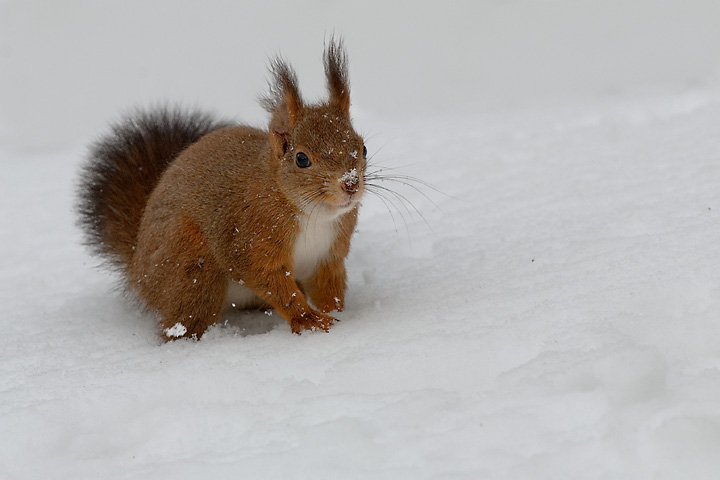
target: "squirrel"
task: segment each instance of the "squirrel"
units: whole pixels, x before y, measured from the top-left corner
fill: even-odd
[[[271,116],[266,130],[219,120],[205,113],[165,107],[135,112],[113,127],[111,133],[94,143],[81,174],[79,201],[80,225],[84,228],[90,248],[123,272],[129,288],[151,310],[157,313],[165,341],[185,337],[199,339],[229,305],[246,309],[275,309],[289,324],[293,333],[309,330],[327,331],[336,319],[328,313],[343,310],[346,285],[345,261],[357,223],[358,209],[365,190],[367,151],[363,138],[354,130],[351,120],[347,54],[341,40],[332,39],[325,50],[323,59],[329,97],[326,101],[307,105],[301,97],[295,72],[280,56],[271,61],[270,93],[259,100]]]

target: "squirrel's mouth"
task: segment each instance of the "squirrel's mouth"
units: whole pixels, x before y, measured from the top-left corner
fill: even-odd
[[[348,198],[346,198],[344,203],[338,203],[337,200],[339,199],[332,199],[336,202],[325,202],[326,207],[327,211],[333,215],[333,216],[342,215],[350,211],[358,205],[360,200],[361,195],[354,194]]]
[[[315,212],[323,216],[327,216],[334,218],[347,213],[358,206],[364,193],[362,190],[351,194],[336,192],[322,195],[318,203],[312,202],[307,204],[302,208],[305,213]]]
[[[339,210],[344,210],[353,208],[359,203],[362,196],[362,192],[358,192],[345,196],[345,202],[340,204],[333,204],[333,208],[334,207]]]

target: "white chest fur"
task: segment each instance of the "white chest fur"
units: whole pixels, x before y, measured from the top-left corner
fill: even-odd
[[[329,255],[333,244],[337,237],[337,224],[338,216],[331,216],[315,215],[311,218],[302,214],[299,221],[299,232],[293,250],[293,255],[295,279],[301,281],[306,280],[314,274],[319,263]],[[264,302],[257,297],[250,289],[229,279],[227,287],[226,307],[248,308],[264,306]]]
[[[310,218],[304,215],[300,217],[300,228],[298,236],[294,246],[293,255],[295,275],[296,280],[305,280],[313,275],[319,263],[329,255],[333,244],[337,237],[337,218],[329,218],[321,216],[314,216]]]

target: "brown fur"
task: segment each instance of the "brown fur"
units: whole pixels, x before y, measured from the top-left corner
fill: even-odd
[[[271,114],[267,132],[246,126],[224,126],[218,122],[203,123],[200,137],[185,136],[179,141],[168,141],[173,128],[163,137],[137,143],[118,141],[118,134],[100,142],[118,152],[115,156],[95,154],[85,172],[81,210],[95,247],[126,269],[129,284],[147,306],[159,313],[161,326],[168,339],[178,336],[200,336],[220,317],[230,286],[248,290],[257,298],[244,306],[267,304],[287,320],[295,334],[305,329],[328,330],[334,319],[326,313],[343,308],[346,280],[345,261],[357,220],[358,203],[364,192],[365,159],[362,139],[353,129],[349,115],[349,90],[346,57],[340,42],[332,42],[324,55],[329,94],[328,102],[308,106],[302,101],[294,72],[280,58],[272,64],[273,79],[270,95],[262,101]],[[311,166],[302,169],[296,162],[298,153],[306,154]],[[130,123],[137,139],[149,128]],[[155,167],[150,176],[137,175],[134,169]],[[128,194],[107,193],[125,189]]]
[[[111,264],[124,268],[130,262],[142,214],[148,197],[171,161],[187,146],[210,132],[230,125],[230,123],[213,119],[210,115],[197,111],[185,112],[178,109],[158,108],[151,112],[136,111],[123,121],[113,125],[110,134],[96,142],[91,149],[90,160],[82,172],[79,209],[80,221],[88,236],[88,243],[96,253],[104,255]]]

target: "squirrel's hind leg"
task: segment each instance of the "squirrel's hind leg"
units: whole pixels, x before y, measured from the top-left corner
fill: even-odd
[[[188,221],[180,226],[182,234],[170,237],[156,233],[145,238],[141,235],[128,272],[131,286],[150,309],[156,311],[160,316],[160,324],[164,340],[186,337],[199,339],[209,326],[219,321],[222,312],[227,291],[227,276],[211,255],[200,230]]]
[[[226,292],[226,278],[217,274],[207,264],[190,275],[192,279],[187,276],[182,277],[172,285],[167,285],[167,290],[172,290],[172,294],[165,299],[157,309],[160,315],[160,324],[163,336],[167,340],[185,337],[199,339],[209,327],[219,321],[223,309]]]

